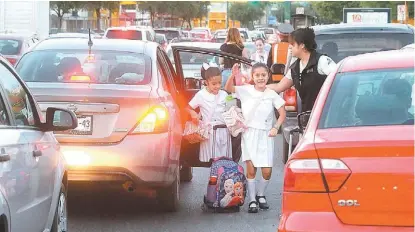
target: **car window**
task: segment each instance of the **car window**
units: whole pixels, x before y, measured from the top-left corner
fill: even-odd
[[[20,53],[21,48],[23,44],[23,42],[19,40],[11,39],[0,39],[0,54],[5,55],[16,55]]]
[[[393,125],[413,125],[414,115],[414,109],[413,105],[414,95],[414,68],[410,69],[377,70],[338,74],[334,82],[327,99],[319,126],[321,128],[334,128],[360,126]]]
[[[349,56],[352,56],[360,54],[388,50],[396,50],[414,42],[414,35],[407,33],[352,33],[330,34],[321,34],[316,36],[317,50],[321,53],[326,54],[333,59],[336,63]]]
[[[156,33],[162,34],[166,35],[167,40],[171,40],[175,38],[180,38],[181,36],[180,37],[180,32],[178,31],[170,30],[166,30],[160,29],[162,30],[155,30]]]
[[[20,76],[27,82],[76,82],[85,77],[87,82],[102,84],[147,85],[151,80],[151,59],[147,55],[129,52],[107,51],[95,51],[92,55],[86,50],[49,50],[45,51],[33,51],[23,56],[16,69]]]
[[[200,53],[193,51],[179,51],[179,55],[181,60],[181,68],[183,72],[184,81],[185,85],[185,89],[192,89],[190,90],[199,89],[203,87],[201,83],[202,78],[201,74],[201,70],[204,62],[211,65],[211,66],[215,66],[220,67],[219,61],[220,55],[218,54],[208,54]],[[251,74],[251,66],[242,64],[241,69],[242,73],[245,77],[250,78]],[[183,62],[187,60],[189,62]],[[225,79],[221,81],[226,81]]]
[[[142,33],[141,31],[133,30],[108,30],[106,37],[112,39],[121,39],[138,40],[142,40]]]
[[[8,70],[4,65],[0,65],[0,79],[9,101],[12,108],[12,114],[18,126],[34,126],[36,123],[34,118],[33,109],[36,108],[32,106],[30,102],[29,97],[27,93],[14,74]]]

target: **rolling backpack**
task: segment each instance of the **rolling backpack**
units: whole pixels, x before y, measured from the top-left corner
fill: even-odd
[[[214,160],[211,167],[209,181],[207,188],[207,192],[204,198],[203,210],[212,209],[216,212],[224,212],[227,210],[232,210],[239,211],[240,207],[244,205],[246,194],[246,179],[243,167],[229,158],[222,157]]]

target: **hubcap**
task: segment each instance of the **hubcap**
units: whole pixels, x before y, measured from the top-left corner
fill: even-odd
[[[67,211],[66,202],[66,198],[64,193],[61,193],[59,198],[58,207],[58,232],[66,232],[67,230]]]

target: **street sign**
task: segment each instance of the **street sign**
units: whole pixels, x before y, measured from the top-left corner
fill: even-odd
[[[397,20],[401,21],[405,21],[406,19],[406,5],[398,5],[397,8]]]
[[[300,14],[304,15],[305,11],[305,8],[303,7],[297,7],[296,10],[296,14],[298,15],[302,15]]]

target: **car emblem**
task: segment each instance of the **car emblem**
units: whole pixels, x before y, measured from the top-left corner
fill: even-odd
[[[75,104],[71,104],[66,108],[69,110],[73,112],[74,114],[76,112],[78,108],[77,107]]]

